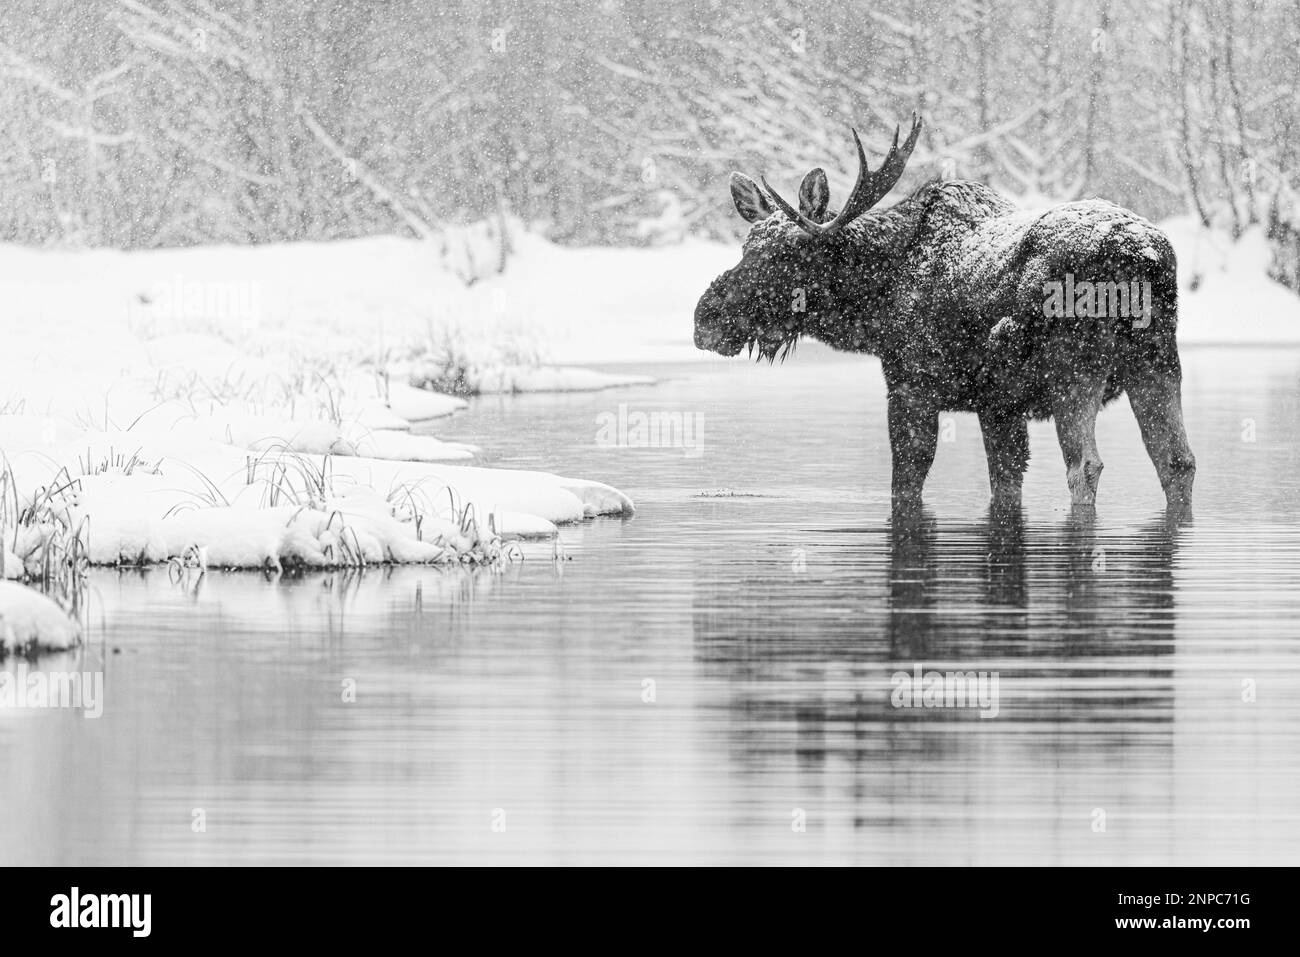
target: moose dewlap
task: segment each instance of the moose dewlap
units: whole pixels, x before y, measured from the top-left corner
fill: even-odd
[[[701,349],[732,356],[747,348],[770,361],[787,358],[799,338],[809,336],[839,350],[878,355],[887,384],[894,506],[916,506],[936,452],[939,413],[964,410],[979,415],[994,503],[1018,504],[1028,456],[1028,419],[1054,419],[1074,505],[1093,506],[1102,465],[1095,438],[1095,420],[1102,406],[1126,393],[1171,509],[1189,506],[1196,464],[1184,431],[1178,350],[1176,262],[1169,240],[1157,227],[1133,213],[1101,199],[1072,202],[1029,215],[983,184],[957,180],[929,182],[890,208],[873,208],[895,187],[918,140],[922,123],[914,113],[911,130],[900,147],[898,129],[882,166],[872,172],[856,130],[859,170],[852,192],[838,211],[832,211],[825,171],[813,168],[800,185],[797,209],[762,179],[762,187],[740,172],[731,174],[731,194],[739,214],[752,224],[738,264],[714,280],[695,308],[695,344]]]

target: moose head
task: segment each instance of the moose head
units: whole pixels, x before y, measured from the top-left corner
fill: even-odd
[[[900,148],[897,127],[890,150],[879,169],[871,172],[857,130],[853,132],[860,167],[853,190],[839,211],[831,213],[826,172],[816,167],[803,177],[796,209],[761,177],[762,187],[740,172],[731,173],[730,190],[737,212],[752,225],[744,244],[740,263],[714,280],[697,305],[695,313],[695,343],[698,348],[733,357],[746,347],[769,361],[785,358],[802,335],[818,335],[838,323],[842,311],[870,299],[870,289],[846,290],[845,282],[866,280],[884,264],[863,263],[863,258],[882,248],[861,218],[897,184],[919,136],[922,121],[913,113],[911,131]]]

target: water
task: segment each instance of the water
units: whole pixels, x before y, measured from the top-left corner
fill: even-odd
[[[546,544],[504,571],[408,568],[275,579],[245,572],[174,583],[164,571],[94,573],[96,641],[78,655],[42,659],[41,668],[105,671],[104,716],[94,721],[68,711],[0,712],[0,863],[861,863],[1296,863],[1300,858],[1300,482],[1300,351],[1186,350],[1187,429],[1199,461],[1194,521],[1173,529],[1125,401],[1103,413],[1098,439],[1106,465],[1095,518],[1071,514],[1051,425],[1034,426],[1023,525],[988,523],[982,445],[972,416],[954,416],[927,488],[927,518],[909,528],[889,526],[882,380],[874,363],[807,350],[781,369],[720,363],[658,369],[663,385],[596,394],[483,399],[439,434],[483,444],[495,463],[600,478],[629,491],[640,507],[633,520],[603,519],[565,530],[560,561]],[[895,674],[915,669],[998,673],[997,717],[987,708],[894,708]],[[627,410],[702,415],[699,451],[596,446],[597,415]]]

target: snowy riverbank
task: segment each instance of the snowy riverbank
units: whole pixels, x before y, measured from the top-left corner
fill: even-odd
[[[49,581],[51,562],[281,568],[400,562],[493,561],[505,554],[510,538],[554,536],[556,524],[633,511],[628,496],[597,481],[474,466],[477,447],[412,432],[412,425],[456,414],[466,403],[438,388],[477,393],[598,389],[649,381],[643,376],[591,367],[603,363],[700,359],[692,343],[692,312],[698,293],[739,255],[731,246],[698,242],[656,250],[571,250],[521,233],[507,274],[465,286],[424,244],[394,238],[243,248],[220,247],[144,252],[0,249],[0,281],[6,348],[0,358],[0,578]],[[1267,278],[1268,246],[1256,231],[1234,244],[1183,219],[1165,224],[1180,255],[1182,343],[1300,342],[1300,299]],[[50,609],[10,604],[0,611],[10,650],[37,641],[35,622]]]
[[[590,389],[651,381],[646,377],[550,363],[498,292],[469,291],[421,245],[391,238],[347,243],[238,249],[214,248],[129,254],[111,251],[45,251],[0,247],[0,282],[6,343],[0,364],[0,578],[39,585],[65,609],[85,565],[170,563],[176,566],[262,568],[356,566],[381,562],[490,562],[509,556],[512,538],[555,536],[557,524],[633,512],[629,497],[601,482],[540,472],[475,467],[474,445],[440,441],[429,422],[457,413],[466,401],[428,388],[445,383],[473,393]],[[77,632],[49,628],[50,601],[9,588],[0,611],[0,648],[10,651],[65,646]],[[605,306],[617,313],[647,299],[650,281],[635,289],[611,273],[617,291]],[[546,275],[548,264],[523,257],[519,274]],[[556,291],[535,302],[554,323]],[[581,347],[588,337],[578,322],[566,341]],[[539,261],[559,251],[527,237],[542,250]]]

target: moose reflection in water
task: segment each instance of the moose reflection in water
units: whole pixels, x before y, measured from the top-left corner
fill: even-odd
[[[718,711],[718,748],[734,779],[771,798],[749,811],[755,828],[789,820],[861,863],[1008,861],[1099,861],[1117,853],[1139,859],[1168,840],[1171,824],[1159,814],[1176,779],[1178,681],[1174,667],[1175,573],[1181,529],[1160,517],[1127,534],[1100,530],[1089,515],[1077,514],[1057,523],[1026,524],[1016,512],[957,526],[926,517],[887,526],[821,533],[835,544],[807,552],[799,572],[773,574],[773,567],[719,565],[697,587],[694,632],[697,661],[727,700]],[[997,677],[998,700],[968,702],[969,707],[898,707],[897,690],[917,673]],[[1106,827],[1122,837],[1107,844]]]
[[[1103,722],[1140,712],[1147,720],[1169,712],[1168,665],[1174,631],[1174,574],[1181,525],[1161,515],[1133,532],[1099,531],[1090,509],[1080,509],[1058,524],[1026,524],[1019,510],[990,511],[978,524],[943,525],[927,514],[877,527],[836,531],[826,547],[800,554],[786,574],[773,574],[772,565],[719,565],[698,580],[694,621],[696,655],[709,674],[727,680],[746,716],[745,737],[754,735],[756,711],[766,713],[772,723],[849,722],[855,727],[912,720],[979,720],[979,709],[899,709],[891,699],[891,678],[915,668],[1000,673],[1000,717],[1013,721]]]

